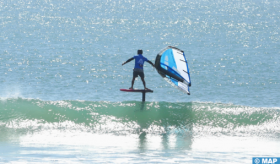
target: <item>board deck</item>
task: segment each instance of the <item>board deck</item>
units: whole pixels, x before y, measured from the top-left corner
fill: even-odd
[[[138,89],[120,89],[120,91],[129,92],[136,92],[140,93],[138,92],[142,93],[142,102],[146,101],[145,100],[145,96],[147,92],[153,93],[153,90]]]
[[[153,92],[153,90],[137,89],[120,89],[120,91],[129,92],[145,92],[143,93],[149,92]]]

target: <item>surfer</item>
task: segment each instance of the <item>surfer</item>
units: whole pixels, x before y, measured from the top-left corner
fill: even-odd
[[[134,82],[136,77],[140,76],[144,86],[145,90],[149,90],[150,89],[146,88],[146,84],[144,78],[144,73],[143,68],[145,60],[146,61],[154,67],[154,64],[142,55],[143,53],[143,51],[142,50],[138,50],[137,53],[138,55],[133,57],[129,59],[125,62],[121,65],[123,65],[133,60],[134,58],[135,60],[135,65],[133,71],[133,76],[131,86],[129,89],[133,89]]]

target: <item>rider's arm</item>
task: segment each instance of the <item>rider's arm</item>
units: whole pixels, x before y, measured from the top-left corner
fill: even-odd
[[[133,60],[135,58],[133,57],[127,60],[127,61],[122,64],[123,65]]]
[[[152,62],[148,60],[147,62],[153,66],[154,67],[155,67],[153,63]]]

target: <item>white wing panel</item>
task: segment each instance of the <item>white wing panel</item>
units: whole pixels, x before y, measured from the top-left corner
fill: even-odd
[[[179,72],[182,77],[189,83],[190,83],[189,76],[187,72],[188,72],[187,65],[184,57],[182,52],[175,49],[173,49],[173,53],[174,59],[176,63],[178,72]]]

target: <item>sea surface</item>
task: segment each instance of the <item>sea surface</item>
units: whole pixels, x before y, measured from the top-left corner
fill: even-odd
[[[0,2],[0,163],[203,163],[252,163],[252,157],[280,157],[280,50],[280,1],[275,0],[146,0],[5,0]],[[143,49],[143,55],[153,63],[158,52],[169,45],[182,49],[185,53],[189,66],[192,84],[189,95],[183,93],[164,81],[154,68],[146,62],[144,69],[147,87],[155,92],[146,94],[146,102],[141,102],[141,94],[120,92],[120,88],[130,88],[134,61],[122,66],[123,62],[137,54],[137,49]],[[141,80],[137,78],[134,88],[143,88]]]

